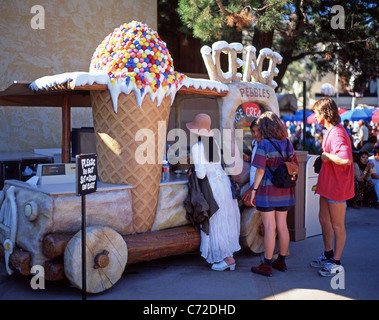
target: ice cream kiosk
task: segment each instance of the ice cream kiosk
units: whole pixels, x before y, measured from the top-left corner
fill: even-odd
[[[242,159],[242,152],[235,127],[236,115],[258,116],[262,111],[271,110],[279,115],[279,108],[274,89],[276,84],[273,79],[278,73],[276,65],[281,63],[282,57],[269,49],[263,49],[258,54],[253,46],[244,47],[239,43],[215,42],[212,47],[204,46],[201,51],[210,79],[192,79],[174,70],[173,62],[166,45],[156,32],[141,22],[134,21],[122,25],[107,36],[93,54],[89,72],[76,72],[47,76],[30,83],[16,83],[0,94],[1,98],[16,99],[17,93],[34,101],[59,97],[62,109],[62,164],[47,164],[40,167],[37,181],[6,180],[0,195],[0,255],[4,256],[6,270],[10,274],[17,272],[28,276],[33,265],[44,266],[46,280],[59,280],[65,277],[76,287],[82,288],[81,267],[81,204],[75,190],[75,166],[70,161],[70,107],[81,101],[86,101],[93,111],[98,171],[97,191],[87,195],[86,226],[87,292],[98,293],[110,288],[119,280],[128,264],[199,250],[200,236],[187,219],[183,203],[188,191],[186,174],[171,174],[169,181],[161,182],[162,163],[166,142],[168,116],[176,97],[180,95],[210,96],[217,99],[220,117],[219,122],[220,131],[229,132],[221,137],[224,154],[230,154],[233,161],[228,174],[238,177],[241,187],[248,187]],[[246,208],[241,214],[241,245],[255,253],[263,252],[263,235],[259,232],[261,221],[254,208]],[[221,69],[220,60],[221,53],[229,56],[229,68],[226,73]],[[263,61],[269,59],[269,70],[262,70]],[[244,65],[243,75],[237,71]],[[243,52],[246,57],[244,61],[239,57]]]

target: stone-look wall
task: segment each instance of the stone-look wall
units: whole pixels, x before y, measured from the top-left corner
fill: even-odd
[[[153,29],[157,30],[157,0],[64,0],[11,0],[13,1],[0,1],[0,90],[4,90],[15,81],[32,81],[43,76],[76,71],[88,71],[92,55],[96,48],[107,35],[122,24],[135,20],[146,23]],[[17,107],[0,106],[0,151],[31,151],[35,148],[59,148],[61,144],[61,108]],[[72,128],[93,125],[91,108],[72,108]],[[32,29],[37,25],[41,26],[41,21],[37,21],[37,15],[41,16],[41,12],[31,11],[34,5],[42,6],[44,10],[44,19],[45,29]]]

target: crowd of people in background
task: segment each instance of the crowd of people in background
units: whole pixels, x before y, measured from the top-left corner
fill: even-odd
[[[379,132],[379,124],[368,123],[363,120],[353,122],[345,120],[342,124],[349,136],[352,148],[354,163],[354,172],[355,178],[354,182],[355,188],[355,196],[346,203],[357,210],[362,206],[374,207],[378,207],[379,191],[379,146],[378,142]],[[305,150],[311,155],[320,155],[322,152],[322,142],[326,132],[326,128],[318,123],[314,123],[306,126],[305,141],[303,139],[303,122],[297,122],[287,121],[285,124],[287,128],[288,136],[293,145],[296,150]]]
[[[299,122],[286,121],[286,125],[289,138],[296,150],[305,150],[309,152],[309,154],[321,154],[321,148],[323,137],[326,131],[325,127],[316,123],[306,126],[306,130],[305,145],[303,142],[303,122],[297,121]],[[379,124],[375,125],[369,124],[362,120],[355,122],[346,120],[342,123],[345,128],[351,141],[353,152],[357,152],[365,150],[371,154],[378,141],[379,133]]]

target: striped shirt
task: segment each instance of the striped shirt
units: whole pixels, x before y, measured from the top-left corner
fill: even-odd
[[[253,162],[254,166],[265,170],[265,172],[256,194],[256,205],[260,207],[272,207],[293,206],[295,203],[294,192],[294,188],[278,188],[273,185],[271,181],[272,175],[266,167],[268,165],[273,172],[287,159],[287,139],[282,140],[271,138],[271,141],[276,144],[276,145],[282,153],[285,158],[284,159],[271,143],[266,139],[260,140]],[[294,154],[294,149],[291,143],[289,143],[289,154]],[[292,161],[298,164],[296,153]]]

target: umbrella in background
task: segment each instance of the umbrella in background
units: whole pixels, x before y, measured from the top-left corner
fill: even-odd
[[[298,110],[295,114],[293,118],[293,121],[303,121],[303,110]],[[312,114],[312,112],[308,110],[306,110],[306,118]]]
[[[372,117],[374,112],[378,110],[375,108],[364,108],[362,109],[368,116]]]
[[[362,109],[353,109],[355,110],[350,110],[346,112],[341,115],[341,121],[347,120],[350,121],[358,121],[360,120],[369,121],[371,120],[371,116],[370,116]]]
[[[374,111],[372,115],[372,122],[377,123],[379,123],[379,109],[378,109]]]
[[[282,119],[284,123],[288,121],[293,121],[294,116],[292,116],[286,115],[288,116],[284,116]]]
[[[317,122],[315,116],[315,114],[313,113],[308,117],[307,118],[307,122],[308,124],[315,123]],[[338,108],[338,112],[340,116],[344,113],[348,111],[348,110],[342,108]]]

